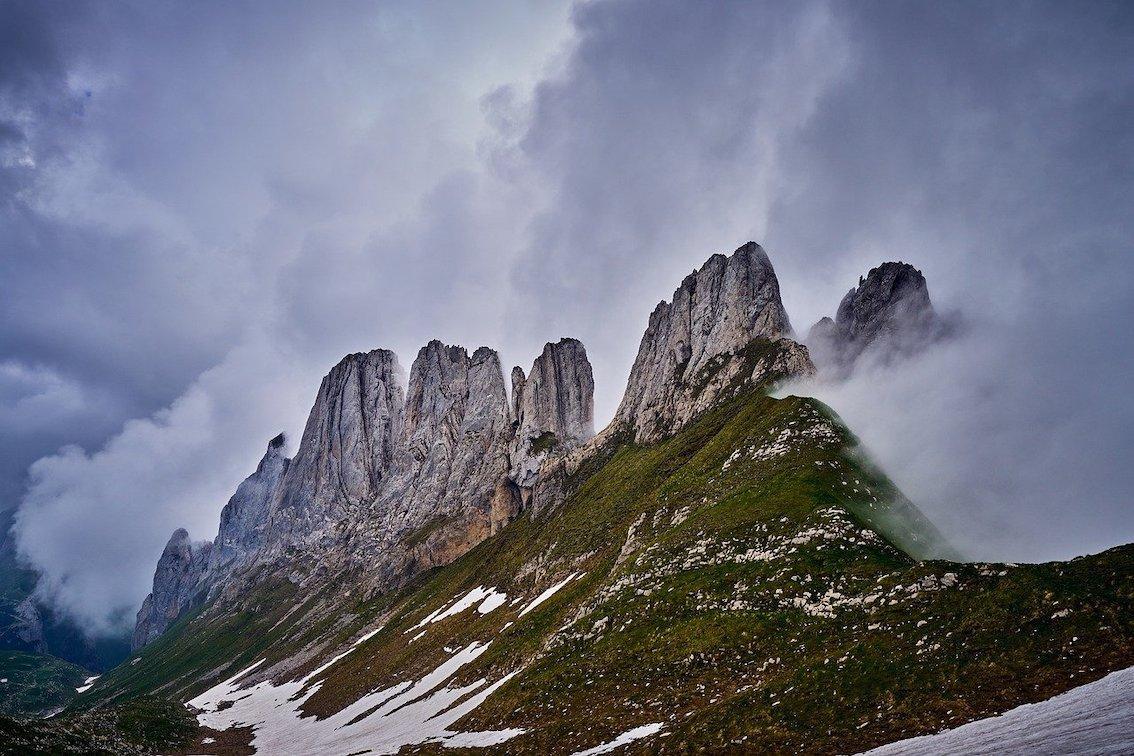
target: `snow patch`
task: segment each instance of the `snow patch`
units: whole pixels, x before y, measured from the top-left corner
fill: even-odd
[[[662,729],[663,724],[659,722],[640,726],[623,733],[613,740],[587,750],[577,752],[572,756],[593,756],[600,754],[607,753],[631,742],[654,735]]]
[[[935,756],[951,754],[1134,753],[1134,666],[1111,674],[1097,681],[1071,690],[1043,702],[1022,705],[998,716],[975,721],[945,732],[895,742],[866,752],[873,756]]]
[[[544,591],[521,610],[519,616],[522,617],[540,605],[571,581],[582,574],[577,572],[570,575],[560,582],[553,585]]]
[[[97,675],[86,678],[84,681],[84,684],[81,686],[76,688],[76,692],[80,694],[88,690],[92,687],[94,682],[100,677],[100,675]],[[6,679],[3,681],[6,682]]]
[[[457,600],[446,608],[443,606],[428,615],[412,627],[405,631],[405,635],[418,630],[429,624],[438,622],[448,617],[457,615],[479,603],[478,611],[481,615],[485,615],[506,602],[507,595],[498,591],[494,588],[485,588],[479,585]]]
[[[433,742],[448,747],[495,746],[524,732],[520,729],[462,733],[447,728],[480,705],[491,694],[515,675],[510,673],[487,687],[484,677],[464,686],[452,687],[444,685],[460,668],[482,655],[491,643],[470,643],[420,680],[403,682],[370,693],[330,717],[319,719],[301,714],[302,705],[321,688],[323,681],[308,684],[315,676],[340,659],[343,654],[300,680],[274,685],[269,679],[242,690],[239,681],[265,661],[261,660],[186,703],[198,712],[198,723],[220,731],[238,726],[253,727],[253,745],[259,753],[290,754],[370,752],[395,755],[403,746]],[[361,638],[346,654],[363,642]]]

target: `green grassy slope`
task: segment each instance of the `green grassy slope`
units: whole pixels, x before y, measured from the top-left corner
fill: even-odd
[[[141,755],[179,751],[189,744],[197,730],[196,722],[182,706],[170,700],[138,699],[125,708],[68,715],[42,721],[22,721],[0,716],[0,753],[18,756],[74,754]]]
[[[24,653],[19,651],[0,651],[0,714],[11,716],[39,716],[61,709],[76,696],[76,690],[91,673],[72,663],[46,655]]]
[[[459,672],[457,684],[523,670],[460,724],[469,729],[524,727],[528,732],[506,744],[509,752],[564,753],[597,745],[636,725],[661,721],[663,734],[636,745],[649,751],[739,747],[776,751],[847,752],[960,723],[1054,694],[1134,662],[1134,548],[1126,547],[1067,563],[1014,566],[916,560],[907,554],[948,554],[933,528],[859,452],[854,439],[820,402],[793,397],[777,400],[751,390],[722,403],[672,438],[647,448],[617,438],[566,480],[566,503],[537,516],[528,513],[451,565],[434,571],[399,593],[365,601],[346,594],[351,575],[314,596],[297,596],[287,582],[267,582],[234,613],[209,612],[186,619],[79,699],[83,705],[114,703],[152,692],[184,700],[260,658],[271,664],[293,658],[292,673],[308,672],[362,632],[381,625],[383,629],[322,675],[327,681],[307,703],[309,713],[328,715],[376,688],[424,675],[450,656],[446,649],[491,640],[489,650]],[[580,575],[531,612],[519,617],[521,604],[507,604],[482,616],[473,609],[428,625],[424,636],[410,631],[419,621],[480,585],[528,600],[572,574]]]

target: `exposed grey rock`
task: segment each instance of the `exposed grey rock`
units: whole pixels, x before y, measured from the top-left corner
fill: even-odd
[[[817,364],[839,375],[848,374],[860,359],[867,358],[885,362],[915,353],[946,335],[949,329],[933,308],[924,276],[914,266],[901,262],[886,262],[874,269],[845,295],[838,308],[835,319],[823,318],[809,331],[807,343]]]
[[[511,382],[512,386],[511,397],[512,418],[518,425],[518,419],[521,413],[521,406],[524,388],[527,379],[523,369],[519,366],[514,366],[511,373]]]
[[[507,450],[512,433],[511,414],[498,353],[482,346],[470,358],[464,348],[433,341],[421,349],[411,369],[404,415],[403,433],[390,471],[364,514],[346,525],[343,542],[352,546],[323,560],[331,570],[361,570],[367,590],[379,593],[397,587],[426,568],[449,563],[498,530],[519,512],[519,496],[507,482],[508,463]]]
[[[380,499],[395,521],[413,524],[440,514],[447,514],[468,503],[487,503],[507,468],[506,443],[510,430],[508,399],[499,358],[495,351],[481,346],[470,359],[463,347],[442,345],[440,341],[432,341],[420,351],[411,370],[406,410],[403,450],[399,454],[395,473]]]
[[[549,509],[562,500],[566,478],[593,444],[593,373],[583,345],[573,338],[547,344],[527,375],[520,367],[513,370],[511,404],[497,352],[483,347],[469,356],[464,348],[432,341],[418,352],[404,392],[397,358],[386,349],[347,356],[324,378],[293,461],[282,455],[283,438],[274,439],[255,473],[243,482],[225,508],[214,549],[190,544],[184,531],[176,532],[158,565],[153,592],[137,616],[136,645],[147,643],[204,595],[238,600],[247,584],[271,573],[311,589],[342,583],[370,593],[392,591],[425,569],[450,563],[514,519],[525,505]],[[813,370],[806,349],[785,337],[791,332],[772,267],[761,247],[749,242],[729,257],[715,255],[681,284],[671,303],[661,303],[651,317],[614,427],[631,427],[639,441],[652,441],[676,429],[717,400],[726,389],[749,382],[759,384]]]
[[[204,598],[200,593],[200,581],[209,561],[213,543],[194,543],[190,541],[187,531],[179,528],[173,533],[158,562],[155,573],[152,592],[145,600],[137,616],[132,646],[135,650],[144,646],[159,636],[171,624],[185,612]]]
[[[718,393],[744,369],[741,359],[733,359],[754,339],[785,340],[791,333],[791,325],[781,300],[778,281],[765,251],[757,244],[749,241],[730,256],[714,255],[699,269],[686,278],[674,294],[672,302],[660,302],[651,315],[628,381],[626,393],[616,414],[616,423],[631,428],[638,442],[653,442],[678,428],[716,400]],[[791,342],[795,357],[783,365],[794,372],[805,373],[812,369],[805,350]]]
[[[541,465],[551,456],[564,454],[594,436],[593,413],[594,380],[592,368],[582,343],[572,338],[565,338],[555,343],[547,343],[526,379],[520,367],[513,368],[513,402],[516,432],[512,445],[510,478],[521,487],[530,488],[538,477]]]
[[[47,653],[48,647],[45,638],[42,616],[33,598],[29,595],[16,605],[12,624],[8,631],[18,642],[36,653]]]
[[[339,362],[323,380],[305,428],[296,456],[287,467],[277,495],[271,505],[266,542],[274,548],[283,549],[300,542],[333,542],[337,525],[374,499],[395,458],[404,415],[403,373],[394,352],[380,349],[365,353],[350,354]]]
[[[279,490],[290,461],[284,454],[285,436],[281,433],[270,441],[265,454],[254,473],[244,480],[222,510],[218,533],[214,541],[208,566],[207,581],[211,584],[216,583],[226,574],[242,565],[262,547],[270,507]]]

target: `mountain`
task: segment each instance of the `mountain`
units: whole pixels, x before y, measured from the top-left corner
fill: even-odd
[[[202,727],[183,744],[190,753],[370,753],[498,746],[508,753],[599,753],[623,746],[645,752],[852,752],[957,725],[1060,693],[1134,663],[1134,546],[1061,563],[1034,565],[965,563],[876,466],[832,409],[811,398],[770,396],[776,384],[814,371],[807,349],[793,341],[771,262],[752,242],[729,256],[714,255],[652,313],[615,419],[591,437],[593,381],[582,345],[572,339],[547,344],[528,374],[514,369],[510,400],[496,353],[430,342],[413,361],[404,395],[395,356],[382,350],[347,357],[324,378],[294,459],[259,466],[280,471],[241,485],[207,554],[210,565],[222,546],[233,553],[214,571],[180,535],[156,576],[149,607],[178,607],[168,626],[80,696],[58,727],[78,727],[100,712],[129,712],[156,696],[187,704]]]
[[[835,318],[824,317],[810,329],[806,342],[817,364],[838,374],[849,373],[859,360],[868,358],[885,363],[913,354],[947,335],[951,329],[947,322],[938,315],[931,302],[925,276],[911,265],[901,262],[886,262],[871,270],[844,297],[838,307]]]

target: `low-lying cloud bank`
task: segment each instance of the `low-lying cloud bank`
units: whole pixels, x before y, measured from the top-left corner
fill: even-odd
[[[887,366],[863,366],[844,382],[795,384],[782,388],[785,392],[815,396],[836,410],[901,489],[907,493],[967,558],[992,561],[1037,561],[1069,558],[1134,540],[1134,530],[1127,516],[1134,484],[1134,473],[1126,463],[1133,414],[1124,402],[1108,403],[1100,393],[1117,389],[1122,376],[1113,368],[1083,380],[1037,367],[1015,339],[1021,334],[974,331],[931,348],[919,356]],[[1097,358],[1083,364],[1101,367]]]

